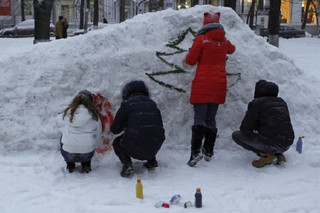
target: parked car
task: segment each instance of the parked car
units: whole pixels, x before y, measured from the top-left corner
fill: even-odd
[[[281,25],[279,29],[279,37],[288,38],[293,38],[306,37],[306,32],[304,30],[298,29],[292,26],[286,25]],[[260,36],[267,37],[269,36],[268,29],[266,28],[260,28]]]
[[[3,37],[33,37],[34,35],[34,19],[29,19],[18,24],[14,27],[9,28],[5,28],[0,31],[0,36]],[[54,34],[54,30],[55,26],[54,25],[50,23],[50,35],[53,36]]]

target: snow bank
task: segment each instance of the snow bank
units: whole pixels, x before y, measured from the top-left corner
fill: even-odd
[[[233,10],[224,7],[202,6],[197,6],[187,10],[167,10],[155,13],[149,13],[137,16],[120,24],[110,25],[103,29],[94,31],[84,35],[35,45],[31,50],[9,58],[0,63],[2,71],[0,97],[0,104],[2,111],[0,123],[1,145],[5,148],[1,150],[56,149],[62,126],[61,113],[79,90],[86,89],[93,91],[98,91],[109,98],[114,107],[114,113],[119,106],[121,99],[120,93],[123,85],[128,81],[134,79],[140,79],[146,82],[150,90],[152,98],[157,102],[162,113],[167,137],[164,146],[169,148],[189,150],[190,130],[193,120],[193,112],[189,100],[190,87],[195,69],[189,70],[185,73],[153,76],[158,80],[186,91],[182,93],[160,85],[148,77],[145,73],[165,72],[173,69],[157,57],[156,52],[170,53],[162,58],[179,67],[187,52],[175,53],[177,49],[165,45],[177,41],[180,35],[189,28],[196,32],[202,25],[204,11],[221,12],[221,23],[225,28],[227,38],[237,47],[236,52],[230,56],[227,65],[227,73],[241,73],[241,78],[238,82],[237,76],[229,76],[229,86],[235,83],[228,91],[226,104],[220,106],[217,117],[220,141],[217,146],[226,149],[232,144],[230,134],[238,128],[246,110],[247,104],[252,98],[255,82],[260,79],[265,79],[277,83],[280,88],[280,95],[288,102],[297,136],[316,130],[316,126],[309,129],[304,129],[305,123],[314,123],[315,118],[308,112],[303,110],[306,106],[305,98],[313,99],[311,91],[301,70],[296,67],[292,61],[274,47],[270,46],[264,39],[255,35]],[[191,46],[193,35],[189,32],[177,47],[186,50]],[[307,108],[311,111],[319,109],[319,97],[316,103]],[[305,118],[305,122],[296,118],[297,114]]]

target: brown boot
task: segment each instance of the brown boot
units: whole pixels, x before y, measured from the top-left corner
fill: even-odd
[[[281,163],[286,162],[286,159],[284,155],[282,154],[276,154],[277,160],[276,164],[279,164],[280,166]]]
[[[258,154],[260,155],[260,159],[258,160],[253,161],[252,164],[254,167],[259,168],[263,167],[264,166],[272,164],[274,159],[277,157],[274,155],[261,152]]]

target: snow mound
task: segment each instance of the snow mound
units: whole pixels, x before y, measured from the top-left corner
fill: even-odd
[[[192,33],[200,29],[203,19],[203,12],[221,12],[220,22],[224,26],[227,38],[236,46],[236,52],[230,56],[227,63],[228,81],[229,87],[226,104],[220,106],[217,117],[217,123],[219,131],[219,139],[223,142],[218,144],[218,148],[227,148],[231,143],[231,133],[238,128],[246,110],[248,102],[252,99],[255,82],[261,79],[265,79],[277,83],[280,88],[280,96],[287,100],[295,129],[298,135],[303,131],[312,131],[303,129],[304,123],[315,119],[307,112],[303,112],[305,98],[316,98],[307,95],[310,90],[302,71],[288,58],[266,42],[263,38],[255,35],[232,9],[221,7],[215,7],[206,5],[178,11],[168,10],[140,15],[120,24],[109,25],[105,28],[91,32],[85,35],[35,45],[31,51],[25,52],[1,62],[2,71],[0,97],[0,105],[2,110],[0,124],[1,144],[6,151],[33,149],[56,149],[62,127],[61,113],[77,92],[83,89],[100,92],[113,103],[115,113],[121,101],[121,90],[124,84],[130,80],[137,79],[145,81],[149,88],[152,98],[157,102],[162,114],[167,136],[164,146],[169,148],[190,150],[190,136],[184,133],[191,128],[193,121],[193,112],[189,100],[190,85],[194,75],[195,68],[181,73],[169,72],[181,68],[181,62],[185,57],[194,37]],[[304,114],[306,121],[299,121],[295,119],[295,114]],[[315,106],[307,106],[311,110],[319,109],[319,98]],[[237,73],[242,73],[240,79]]]

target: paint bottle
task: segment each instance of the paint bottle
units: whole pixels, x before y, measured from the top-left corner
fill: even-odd
[[[141,179],[138,178],[137,180],[136,187],[136,197],[140,199],[143,199],[143,186],[141,182]]]
[[[195,207],[197,208],[201,208],[202,206],[202,196],[200,188],[198,188],[196,189],[195,198]]]
[[[302,138],[304,138],[304,136],[303,136],[299,137],[299,138],[296,144],[296,151],[301,154],[302,152],[302,144],[303,146]]]

